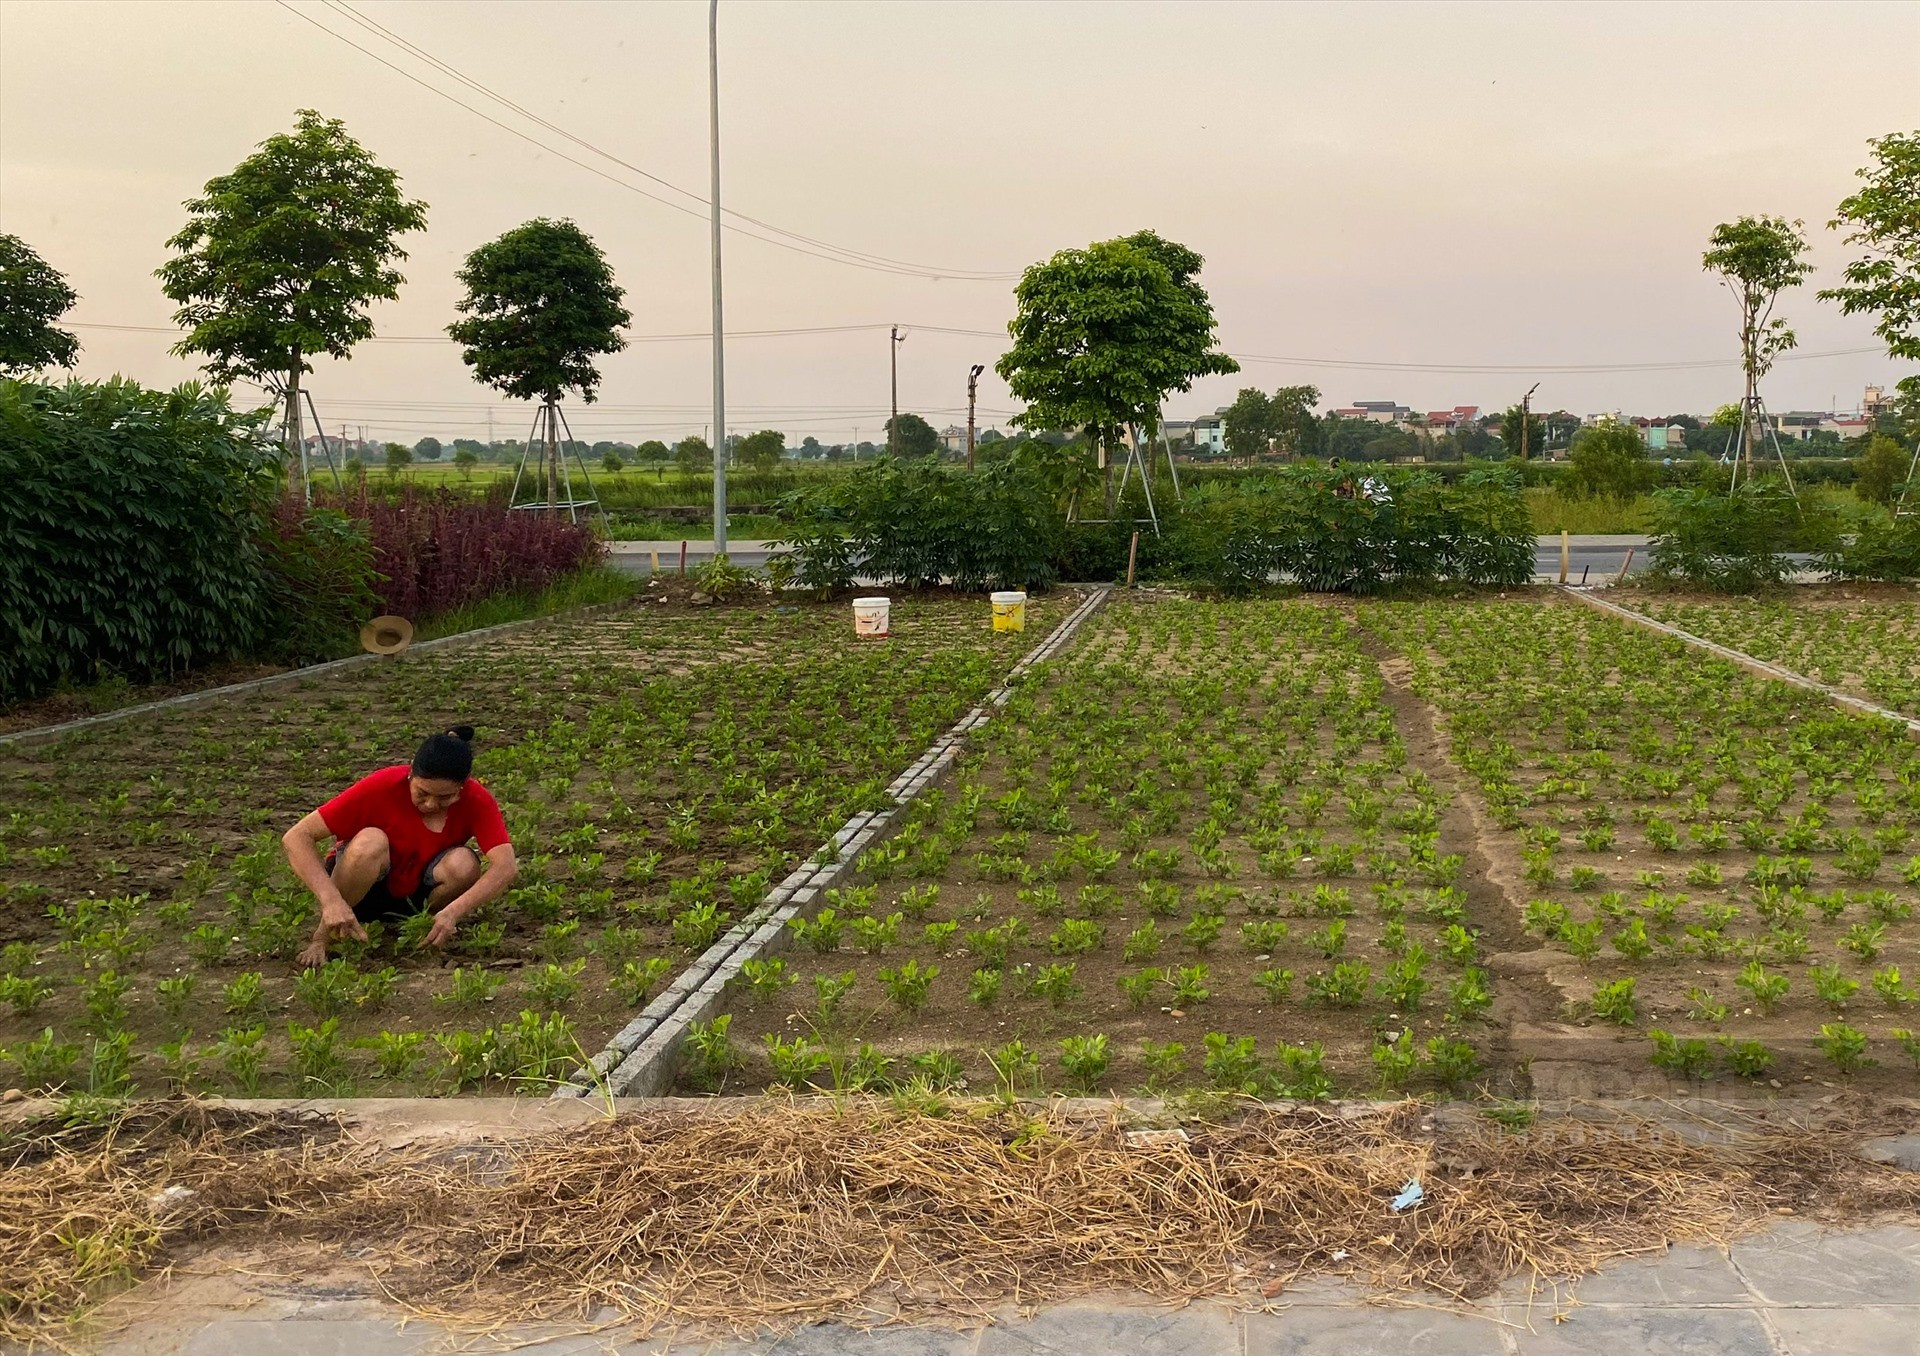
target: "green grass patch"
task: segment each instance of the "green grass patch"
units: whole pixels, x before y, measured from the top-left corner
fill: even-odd
[[[634,593],[639,583],[634,577],[603,565],[568,576],[543,590],[497,595],[424,620],[416,629],[416,640],[427,640],[496,625],[550,615],[582,607],[623,601]]]
[[[712,521],[687,522],[658,518],[636,518],[615,516],[610,519],[610,537],[619,541],[710,541],[714,536]],[[779,536],[784,529],[780,519],[770,515],[729,514],[729,538],[736,541],[773,539]]]

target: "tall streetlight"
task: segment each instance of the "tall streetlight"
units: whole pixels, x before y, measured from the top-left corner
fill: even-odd
[[[982,364],[973,364],[970,368],[967,386],[968,396],[968,419],[966,435],[967,466],[969,471],[975,470],[975,406],[978,380],[986,368]]]
[[[899,345],[905,342],[906,336],[901,334],[898,326],[892,326],[890,330],[890,354],[892,418],[888,425],[887,448],[889,455],[896,454],[897,428],[899,415],[897,385],[897,354]]]
[[[717,30],[718,0],[710,0],[709,48],[710,54],[710,117],[713,394],[714,456],[713,477],[714,552],[717,558],[727,553],[725,394],[724,390],[724,329],[722,295],[720,132],[718,89]]]

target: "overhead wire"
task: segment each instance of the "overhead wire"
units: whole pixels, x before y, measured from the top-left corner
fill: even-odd
[[[504,131],[617,186],[679,213],[705,220],[708,200],[624,161],[503,98],[428,55],[420,55],[444,73],[632,173],[639,174],[701,204],[699,209],[667,198],[585,162],[464,101],[302,11],[289,0],[275,0],[283,9],[411,82]],[[819,241],[723,208],[723,215],[735,216],[786,238],[763,235],[738,224],[723,221],[723,227],[739,235],[808,256],[869,271],[939,280],[974,281],[1007,281],[1020,274],[959,269],[947,270],[887,259]],[[330,0],[323,0],[331,13],[344,13],[367,29],[371,23],[349,9],[343,11]],[[403,40],[397,40],[404,50],[421,53]]]
[[[611,153],[506,97],[368,16],[363,15],[346,0],[320,0],[329,9],[398,46],[476,92],[522,115],[537,125],[605,159],[685,197],[710,210],[710,200]],[[757,217],[723,206],[722,213],[798,241],[875,264],[917,270],[936,279],[1003,281],[1018,278],[1018,272],[942,268],[858,250],[797,232]]]
[[[1239,361],[1342,370],[1450,374],[1623,373],[1694,370],[1738,366],[1741,360],[1736,357],[1686,360],[1580,364],[1522,363],[1492,364],[1430,363],[1237,353],[1231,355]],[[892,328],[884,322],[843,325],[803,326],[727,331],[729,340],[879,332]],[[1822,350],[1795,351],[1779,355],[1777,361],[1802,361],[1881,353],[1880,345]],[[902,331],[1004,339],[1005,331],[934,325],[902,325]],[[156,334],[178,334],[176,327],[65,321],[72,328]],[[712,336],[708,331],[626,335],[628,343],[706,341]],[[375,336],[368,342],[454,344],[449,336],[419,335]]]

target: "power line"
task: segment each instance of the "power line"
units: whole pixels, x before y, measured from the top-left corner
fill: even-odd
[[[1576,364],[1464,364],[1408,362],[1234,353],[1236,360],[1325,369],[1439,374],[1624,373],[1695,370],[1739,366],[1740,358]],[[886,331],[890,325],[876,322],[850,325],[791,327],[728,331],[729,338],[772,338]],[[1882,353],[1880,345],[1815,351],[1795,351],[1780,355],[1777,361],[1802,361]],[[180,334],[176,327],[64,321],[71,328],[159,334]],[[1006,331],[932,325],[901,326],[903,330],[925,333],[1005,339]],[[711,332],[686,332],[626,336],[629,343],[707,341]],[[448,336],[399,335],[375,337],[367,342],[452,344]]]
[[[1740,357],[1654,362],[1578,364],[1436,364],[1275,356],[1240,353],[1232,355],[1242,362],[1259,362],[1322,368],[1417,373],[1625,373],[1716,368],[1741,365]],[[1820,351],[1795,352],[1779,355],[1778,361],[1821,359],[1883,352],[1880,345]]]
[[[1020,274],[974,270],[945,270],[885,258],[819,241],[739,213],[728,213],[785,239],[761,234],[727,222],[726,230],[794,252],[856,268],[896,275],[962,281],[1008,281]],[[518,138],[607,181],[668,208],[696,218],[706,216],[700,209],[663,197],[597,168],[469,104],[315,19],[286,0],[276,0],[283,9],[422,88]],[[708,200],[670,183],[601,149],[495,93],[427,53],[332,0],[323,0],[332,12],[341,14],[429,63],[448,76],[630,172],[638,174],[704,206]]]
[[[767,338],[884,331],[890,328],[885,322],[840,325],[768,328],[753,330],[727,330],[727,338]],[[176,335],[182,333],[177,327],[167,326],[115,324],[102,322],[64,321],[71,328]],[[712,337],[709,331],[632,335],[625,336],[627,343],[683,342],[706,341]],[[376,335],[367,343],[452,344],[457,342],[447,335]],[[1006,331],[976,330],[935,326],[907,327],[925,332],[1006,339]]]
[[[400,47],[474,91],[522,115],[539,126],[603,158],[687,198],[703,207],[710,207],[709,200],[625,160],[588,141],[515,102],[367,16],[362,15],[346,0],[321,0],[331,10]],[[857,250],[805,235],[724,206],[721,212],[788,238],[874,264],[917,270],[930,277],[963,280],[1012,280],[1020,274],[994,270],[944,269]]]

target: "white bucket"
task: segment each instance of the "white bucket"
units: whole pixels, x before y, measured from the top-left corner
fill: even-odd
[[[855,598],[853,605],[855,634],[860,637],[885,638],[889,635],[890,599],[886,597]]]
[[[997,632],[1024,632],[1026,595],[1023,591],[1001,591],[990,594],[993,629]]]

